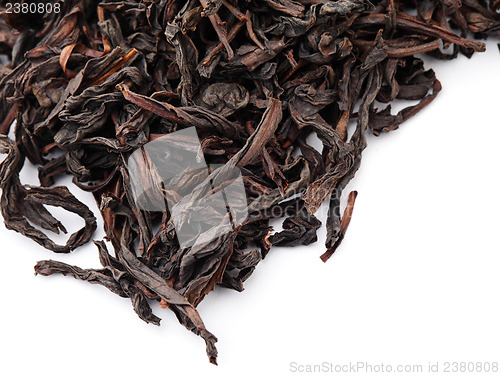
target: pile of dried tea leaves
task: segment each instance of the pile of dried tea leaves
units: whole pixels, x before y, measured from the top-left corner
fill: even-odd
[[[76,187],[93,194],[101,210],[106,236],[115,251],[110,254],[104,241],[96,241],[102,269],[85,269],[54,261],[39,261],[34,270],[41,275],[60,273],[101,285],[129,300],[142,320],[158,325],[161,319],[153,314],[149,304],[154,300],[173,311],[181,324],[205,340],[209,362],[216,363],[216,337],[206,329],[195,307],[217,285],[241,291],[244,282],[273,246],[309,245],[317,240],[316,233],[321,224],[314,214],[325,200],[329,200],[326,247],[322,260],[327,261],[345,235],[357,193],[351,191],[343,216],[339,210],[342,192],[359,168],[368,130],[376,135],[393,130],[428,105],[442,89],[432,70],[427,70],[416,54],[427,53],[444,60],[485,50],[485,45],[475,39],[500,35],[500,0],[380,0],[68,0],[52,2],[38,0],[35,13],[30,5],[36,1],[22,0],[17,9],[3,3],[0,26],[0,151],[8,156],[0,165],[1,207],[6,227],[21,233],[53,252],[67,253],[91,240],[96,229],[96,215],[65,188],[54,183],[60,174],[70,174]],[[127,159],[151,140],[195,126],[206,161],[214,167],[209,178],[222,184],[230,179],[227,166],[240,169],[245,186],[248,217],[243,223],[207,242],[180,247],[170,211],[143,210],[132,195]],[[85,224],[62,245],[54,243],[43,231],[66,232],[65,227],[45,207],[58,206],[83,218]],[[22,185],[18,176],[26,159],[38,166],[40,187]],[[204,180],[195,175],[177,182],[179,190],[188,188],[200,198],[208,192],[196,188]],[[396,100],[414,100],[415,104],[393,114],[388,104]],[[305,141],[314,132],[323,144],[321,153]],[[282,231],[274,232],[269,220],[284,218]],[[163,189],[162,200],[179,192]],[[144,179],[154,179],[145,162]],[[7,136],[14,125],[15,141]],[[202,230],[192,236],[203,238]],[[181,216],[177,224],[189,219]]]

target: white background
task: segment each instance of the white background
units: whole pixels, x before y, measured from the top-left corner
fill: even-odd
[[[498,168],[500,160],[500,119],[499,114],[500,56],[496,43],[488,42],[488,52],[447,62],[426,58],[427,68],[433,67],[444,89],[429,107],[395,131],[377,138],[370,135],[361,168],[346,192],[355,188],[359,193],[350,227],[339,251],[325,264],[318,258],[324,250],[325,228],[320,229],[318,243],[307,247],[273,249],[247,282],[243,294],[218,288],[201,303],[199,311],[208,329],[218,337],[219,367],[209,365],[203,341],[179,325],[174,315],[154,304],[154,312],[163,319],[160,327],[145,324],[134,313],[128,300],[116,296],[102,287],[61,276],[35,277],[33,267],[36,261],[51,258],[84,267],[100,267],[94,245],[88,245],[69,255],[56,255],[1,225],[0,287],[1,291],[0,329],[1,336],[0,374],[77,375],[215,374],[220,375],[293,375],[292,361],[299,365],[331,363],[368,362],[375,365],[422,364],[425,370],[429,362],[465,361],[500,362],[500,247],[499,243],[500,183]],[[36,170],[27,165],[22,176],[24,182],[37,184]],[[98,212],[91,196],[72,188],[75,194]],[[67,224],[66,213],[57,211],[63,223]],[[70,184],[70,179],[60,179],[58,184]],[[76,220],[70,231],[82,226]],[[101,239],[104,232],[98,231],[94,239]]]

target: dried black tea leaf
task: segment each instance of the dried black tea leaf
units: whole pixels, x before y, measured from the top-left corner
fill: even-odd
[[[394,130],[431,103],[441,90],[441,83],[417,55],[426,53],[445,60],[486,50],[479,38],[500,37],[499,1],[287,0],[194,0],[68,0],[40,3],[34,12],[14,12],[10,4],[0,1],[0,153],[7,155],[0,165],[1,208],[6,227],[23,234],[49,250],[65,254],[92,240],[97,225],[95,215],[63,186],[57,186],[58,177],[67,173],[76,187],[91,193],[99,206],[111,252],[104,241],[95,241],[102,269],[85,269],[51,260],[37,262],[35,272],[41,275],[62,274],[103,286],[130,301],[135,312],[145,322],[159,325],[160,319],[152,313],[150,303],[157,302],[174,313],[181,324],[204,340],[209,361],[216,364],[216,337],[207,330],[196,308],[217,285],[239,291],[273,246],[308,245],[317,241],[317,230],[322,226],[316,211],[328,200],[326,251],[320,258],[325,262],[338,248],[350,223],[357,191],[351,192],[341,216],[342,193],[360,167],[368,130],[376,135]],[[46,206],[60,207],[82,218],[85,226],[71,235],[65,245],[55,244],[45,232],[66,232],[65,225],[50,213]],[[26,160],[38,166],[40,186],[23,185],[19,176]],[[416,102],[393,114],[391,104],[401,99]],[[322,143],[319,151],[307,142],[313,133]],[[282,219],[282,231],[274,231],[272,219]],[[35,0],[18,0],[28,11]],[[15,140],[7,137],[12,128]]]

